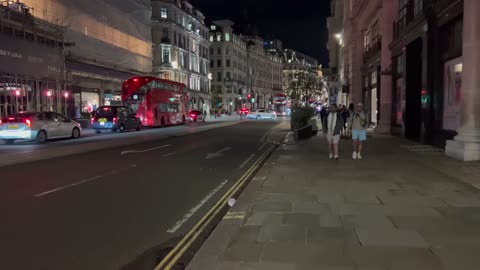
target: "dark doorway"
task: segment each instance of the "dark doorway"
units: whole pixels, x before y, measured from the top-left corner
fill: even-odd
[[[409,139],[419,140],[421,136],[422,114],[421,93],[422,89],[422,41],[420,38],[407,45],[406,56],[406,95],[405,122],[405,136]]]

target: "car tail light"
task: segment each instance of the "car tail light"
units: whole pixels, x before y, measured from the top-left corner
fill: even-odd
[[[2,119],[0,119],[0,124],[2,124]]]
[[[9,117],[8,120],[11,121],[15,120],[15,118],[13,117]]]
[[[95,122],[95,118],[93,118],[95,117],[91,118],[91,124],[94,124]]]
[[[32,121],[29,119],[25,119],[25,122],[28,128],[31,128],[32,124]]]
[[[194,114],[189,115],[193,118],[197,116]]]
[[[118,118],[114,117],[112,123],[113,121],[114,126],[117,122],[117,119]]]

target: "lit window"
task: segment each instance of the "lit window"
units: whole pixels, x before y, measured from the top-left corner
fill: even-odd
[[[216,25],[211,25],[211,30],[214,31],[216,30]]]
[[[226,42],[230,41],[230,34],[229,33],[225,33],[225,41],[228,41]]]
[[[212,34],[210,37],[210,42],[213,42],[214,40],[214,38]]]
[[[171,59],[170,60],[171,55],[170,50],[171,52],[170,48],[166,47],[162,47],[162,63],[170,63]]]
[[[221,34],[219,34],[221,33],[217,34],[217,41],[221,41]]]
[[[166,18],[168,17],[168,13],[167,8],[161,8],[161,18]]]

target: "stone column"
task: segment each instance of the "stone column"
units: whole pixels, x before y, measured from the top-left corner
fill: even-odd
[[[350,88],[351,102],[356,104],[363,101],[363,92],[362,73],[361,68],[363,64],[363,33],[358,26],[352,26],[351,32],[351,36],[348,42],[350,42],[350,50],[349,57],[351,64],[350,68],[351,76],[351,83]]]
[[[386,0],[382,0],[381,21],[382,46],[381,51],[381,66],[380,99],[380,119],[375,131],[379,133],[391,133],[392,105],[392,54],[389,45],[393,39],[393,26],[395,14],[394,3],[396,1]]]
[[[463,45],[463,54],[462,87],[461,97],[462,99],[462,127],[458,130],[458,134],[453,141],[447,141],[446,150],[446,155],[465,161],[473,161],[480,160],[480,75],[480,37],[480,8],[480,1],[476,0],[464,0]]]

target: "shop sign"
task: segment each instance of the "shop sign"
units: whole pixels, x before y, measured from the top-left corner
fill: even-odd
[[[32,41],[28,41],[19,39],[15,39],[7,36],[2,36],[0,44],[0,72],[4,73],[24,75],[30,76],[37,79],[42,79],[46,78],[62,80],[63,78],[63,66],[64,64],[62,51],[58,48],[49,48],[38,44]]]

